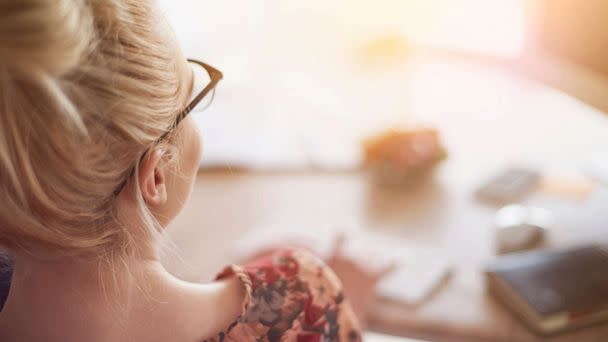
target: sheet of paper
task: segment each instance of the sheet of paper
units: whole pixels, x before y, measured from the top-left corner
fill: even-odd
[[[608,187],[608,153],[602,153],[604,154],[599,154],[589,162],[586,169],[588,174],[604,185]]]
[[[417,340],[408,338],[386,335],[370,332],[368,332],[364,334],[364,336],[363,341],[372,342],[424,342],[421,340]]]
[[[336,124],[335,128],[325,120],[306,127],[290,121],[287,117],[273,117],[261,112],[252,111],[249,115],[242,115],[242,109],[225,101],[217,101],[200,115],[194,117],[202,134],[204,148],[201,168],[243,168],[264,171],[299,170],[312,168],[326,170],[351,170],[360,166],[361,156],[358,139],[354,135],[357,129]]]

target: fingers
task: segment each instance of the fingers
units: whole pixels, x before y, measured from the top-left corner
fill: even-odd
[[[342,232],[340,232],[335,238],[333,247],[331,255],[331,258],[339,258],[343,256],[344,254],[344,249],[346,242],[346,234]]]

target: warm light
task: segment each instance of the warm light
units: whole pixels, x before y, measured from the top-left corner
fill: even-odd
[[[504,56],[518,56],[522,51],[524,43],[524,31],[523,10],[521,1],[511,0],[498,1],[478,0],[466,0],[452,1],[434,1],[441,2],[443,6],[436,8],[438,17],[436,24],[419,37],[413,36],[423,43],[440,45],[450,48],[459,49]]]
[[[350,0],[347,5],[348,9],[344,17],[350,29],[355,31],[357,35],[369,38],[374,34],[384,35],[399,32],[414,42],[423,45],[509,57],[515,57],[521,54],[524,46],[525,30],[523,0],[354,0]]]

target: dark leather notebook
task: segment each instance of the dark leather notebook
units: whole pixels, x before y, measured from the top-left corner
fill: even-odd
[[[488,289],[535,331],[544,334],[549,334],[601,321],[608,320],[608,248],[604,246],[588,246],[568,250],[531,252],[501,257],[488,267],[486,273]]]

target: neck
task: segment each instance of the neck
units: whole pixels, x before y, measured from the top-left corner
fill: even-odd
[[[118,260],[104,262],[99,260],[74,257],[45,260],[27,255],[19,254],[14,259],[13,274],[11,284],[11,295],[18,295],[22,292],[30,291],[38,289],[47,292],[55,291],[59,293],[72,294],[76,292],[83,293],[88,295],[101,294],[110,290],[110,282],[120,279],[120,285],[115,290],[125,289],[125,285],[130,283],[121,280],[130,279],[134,282],[147,281],[155,282],[160,281],[165,281],[171,278],[161,265],[158,258],[147,256],[143,257],[127,256]]]
[[[95,330],[95,322],[100,326],[116,325],[110,318],[129,316],[133,308],[125,307],[125,303],[131,303],[147,291],[152,292],[152,287],[159,287],[172,281],[170,275],[164,271],[158,260],[138,259],[126,259],[121,267],[128,269],[129,281],[125,281],[128,273],[114,270],[110,267],[96,261],[71,259],[49,261],[36,259],[28,256],[18,255],[15,259],[10,292],[1,316],[8,319],[12,325],[18,326],[24,323],[37,322],[45,322],[50,325],[40,330],[53,329],[53,326],[78,326],[80,318],[86,318],[87,322],[92,323],[88,328]],[[151,289],[141,289],[141,284],[145,284]]]
[[[122,263],[128,270],[128,275],[118,274],[109,267],[94,261],[71,259],[44,261],[23,255],[17,255],[15,261],[10,293],[4,308],[0,314],[0,340],[45,341],[85,340],[89,341],[130,340],[162,341],[169,340],[191,340],[209,337],[228,326],[239,315],[244,294],[242,286],[237,279],[209,284],[197,284],[184,282],[172,276],[163,268],[158,259],[127,257]],[[166,325],[171,322],[179,323],[174,327]]]

